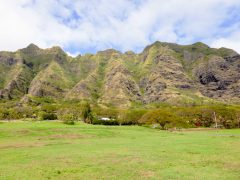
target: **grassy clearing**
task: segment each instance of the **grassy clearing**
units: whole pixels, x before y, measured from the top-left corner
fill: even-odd
[[[173,132],[155,130],[143,127],[135,126],[96,126],[79,123],[73,126],[65,125],[59,122],[14,122],[10,123],[0,123],[0,179],[107,179],[212,179],[239,179],[240,175],[239,171],[240,167],[240,130],[199,131]]]

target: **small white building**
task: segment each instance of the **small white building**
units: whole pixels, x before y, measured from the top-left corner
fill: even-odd
[[[112,119],[105,117],[101,117],[103,118],[99,118],[99,120],[108,121]]]

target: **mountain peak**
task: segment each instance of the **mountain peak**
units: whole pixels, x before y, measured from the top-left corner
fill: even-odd
[[[40,49],[38,46],[32,43],[31,43],[25,48],[32,49]]]
[[[199,48],[205,49],[209,48],[209,46],[201,42],[197,42],[191,45]]]
[[[51,48],[45,49],[49,52],[54,53],[66,54],[63,49],[59,46],[53,46]]]
[[[19,50],[21,51],[21,52],[25,54],[32,55],[33,55],[33,56],[38,54],[41,49],[36,45],[32,43],[30,44],[25,48]]]
[[[99,51],[98,50],[97,54],[106,54],[119,53],[121,54],[121,52],[114,49],[105,49],[107,50]]]

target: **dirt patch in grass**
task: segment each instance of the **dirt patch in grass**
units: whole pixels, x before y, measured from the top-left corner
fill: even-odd
[[[144,162],[141,157],[130,155],[132,156],[121,155],[114,153],[110,153],[112,154],[108,154],[100,157],[98,155],[96,158],[95,163],[99,164],[101,166],[105,164],[107,166],[113,166],[115,164],[125,164],[127,162],[128,166],[130,164],[137,164],[144,163]]]
[[[23,135],[26,135],[30,133],[30,130],[27,129],[24,129],[16,131],[16,133]]]
[[[23,148],[36,147],[40,147],[45,146],[48,144],[46,143],[38,142],[36,143],[18,143],[4,144],[0,145],[0,149],[4,149],[15,148]]]
[[[52,135],[47,136],[45,137],[41,137],[37,139],[39,140],[48,139],[52,140],[59,139],[79,139],[93,137],[88,135],[72,134],[54,134]]]
[[[172,132],[173,131],[181,132],[182,131],[186,132],[199,131],[216,131],[221,130],[223,129],[213,128],[190,128],[186,129],[170,129],[168,130]]]
[[[142,171],[139,173],[141,177],[148,178],[154,177],[155,173],[153,171],[149,170],[145,170],[143,171]]]
[[[234,162],[226,162],[225,161],[224,166],[225,169],[238,170],[240,169],[240,163]]]

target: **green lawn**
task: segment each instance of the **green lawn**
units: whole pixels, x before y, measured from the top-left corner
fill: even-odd
[[[14,122],[10,123],[0,123],[0,179],[17,179],[21,180],[46,179],[62,179],[66,180],[73,179],[176,179],[205,179],[203,180],[224,179],[228,180],[235,179],[240,179],[240,130],[199,131],[191,132],[175,132],[161,131],[143,127],[133,126],[121,126],[117,127],[103,126],[96,126],[79,123],[73,126],[69,125],[65,125],[59,122]]]

